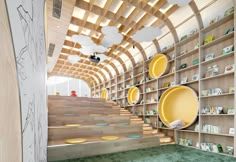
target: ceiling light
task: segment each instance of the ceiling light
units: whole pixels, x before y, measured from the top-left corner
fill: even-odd
[[[69,55],[67,59],[71,64],[73,64],[77,63],[80,59],[80,57],[76,55]]]

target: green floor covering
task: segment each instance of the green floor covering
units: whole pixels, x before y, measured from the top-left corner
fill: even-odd
[[[115,153],[102,155],[90,157],[75,159],[71,160],[59,161],[62,162],[236,162],[236,158],[231,157],[217,154],[209,152],[205,152],[200,150],[177,145],[164,145],[166,146],[162,146],[144,149]]]

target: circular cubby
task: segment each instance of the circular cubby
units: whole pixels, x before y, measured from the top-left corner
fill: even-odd
[[[169,68],[168,57],[166,55],[162,54],[157,54],[151,61],[149,65],[149,75],[152,79],[157,78],[164,74],[168,72]]]
[[[140,94],[140,89],[138,87],[132,86],[134,87],[131,87],[128,91],[127,97],[128,103],[132,105],[136,104],[142,100],[142,98]]]
[[[101,92],[101,98],[107,100],[108,98],[108,90],[105,88],[103,88]]]
[[[178,129],[180,129],[185,128],[189,126],[196,120],[198,113],[198,100],[196,92],[192,89],[186,86],[174,86],[165,91],[162,95],[159,102],[158,107],[159,116],[162,122],[168,127],[170,127],[170,123],[171,123],[175,121],[180,120],[184,123],[182,127]]]

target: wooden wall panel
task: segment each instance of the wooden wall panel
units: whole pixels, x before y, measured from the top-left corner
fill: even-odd
[[[0,39],[1,48],[0,49],[0,77],[1,75],[0,84],[0,133],[0,162],[22,162],[22,151],[21,130],[20,107],[18,85],[17,80],[16,65],[14,55],[12,42],[9,24],[5,1],[0,1],[0,13],[1,17],[0,22],[0,31],[2,39]]]

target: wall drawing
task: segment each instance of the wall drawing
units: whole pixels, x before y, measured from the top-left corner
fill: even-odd
[[[22,124],[23,154],[23,162],[47,162],[47,119],[46,86],[46,53],[44,27],[44,0],[15,0],[13,1],[7,0],[7,6],[14,45],[15,55],[17,66],[18,79],[20,91],[21,112]]]

